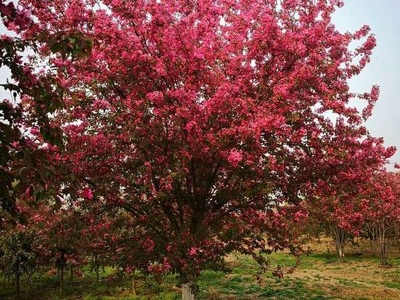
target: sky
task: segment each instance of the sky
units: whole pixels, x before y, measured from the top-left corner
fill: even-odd
[[[394,163],[400,163],[400,16],[400,0],[344,0],[345,5],[334,13],[333,20],[337,28],[341,31],[348,31],[353,32],[365,24],[370,26],[377,39],[377,46],[374,50],[370,64],[365,68],[361,74],[350,81],[350,87],[353,92],[369,92],[373,84],[379,84],[381,93],[372,115],[366,124],[372,135],[384,138],[386,146],[393,146],[397,147],[398,151],[390,160],[389,169],[393,169]],[[2,68],[0,75],[2,79],[6,76]],[[0,31],[4,32],[4,26]],[[4,92],[0,92],[4,97]]]
[[[345,5],[337,10],[334,14],[333,22],[340,31],[348,31],[353,32],[365,24],[369,25],[377,40],[377,45],[373,52],[371,61],[361,74],[351,80],[350,83],[351,90],[355,92],[369,92],[372,85],[377,84],[380,86],[380,97],[370,118],[366,123],[367,127],[373,136],[383,137],[385,141],[385,146],[396,146],[398,150],[396,154],[390,159],[391,164],[388,168],[393,169],[393,163],[400,163],[400,0],[344,0]]]

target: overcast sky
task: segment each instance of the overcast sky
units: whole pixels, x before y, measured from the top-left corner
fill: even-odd
[[[374,51],[371,62],[357,78],[352,79],[350,83],[351,89],[355,92],[360,92],[369,91],[372,84],[378,84],[380,87],[380,98],[377,103],[372,115],[367,122],[367,127],[374,136],[380,136],[384,137],[386,146],[396,146],[398,151],[391,160],[392,163],[400,163],[400,0],[344,0],[345,5],[334,13],[334,22],[340,31],[354,31],[365,24],[370,26],[377,39],[377,46]]]

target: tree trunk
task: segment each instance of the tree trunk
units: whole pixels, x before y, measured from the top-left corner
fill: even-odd
[[[99,270],[100,268],[97,255],[94,256],[94,260],[96,275],[96,282],[99,282],[100,281]]]
[[[73,281],[74,275],[74,269],[72,265],[70,265],[70,281]]]
[[[64,266],[61,266],[59,270],[60,280],[60,285],[59,289],[60,295],[63,295],[64,291]]]
[[[195,294],[195,286],[194,284],[189,282],[189,283],[182,284],[182,300],[194,300],[196,299]]]
[[[386,232],[387,228],[386,229],[385,224],[381,224],[378,231],[379,237],[377,238],[377,242],[379,242],[378,249],[378,255],[380,259],[382,266],[388,266],[390,265],[388,261],[388,248],[386,236]]]
[[[136,290],[135,279],[134,275],[133,274],[131,281],[131,290],[133,295],[136,296],[137,294]]]
[[[339,260],[339,262],[344,262],[345,258],[344,246],[346,241],[347,235],[347,233],[343,230],[338,227],[335,226],[331,228],[332,235],[334,239],[336,248],[336,250]]]
[[[345,258],[344,249],[344,244],[339,242],[336,244],[336,248],[340,263],[341,262],[343,262]]]
[[[387,253],[386,244],[384,241],[382,244],[381,242],[380,248],[380,252],[379,254],[381,263],[383,266],[387,266],[389,265],[388,261],[388,257]]]
[[[16,293],[17,299],[20,299],[21,294],[20,291],[20,275],[18,271],[15,276],[16,282]]]
[[[96,266],[96,282],[99,282],[100,280],[99,272],[99,268],[100,267]]]

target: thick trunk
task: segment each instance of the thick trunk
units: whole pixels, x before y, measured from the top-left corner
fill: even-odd
[[[384,241],[380,246],[380,255],[379,253],[381,263],[384,267],[385,266],[389,265],[388,261],[388,257],[387,253],[386,244]]]
[[[186,284],[182,284],[182,300],[194,300],[196,299],[195,294],[195,285],[192,283],[184,283]]]

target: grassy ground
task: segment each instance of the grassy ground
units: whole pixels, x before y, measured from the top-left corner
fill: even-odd
[[[268,273],[259,274],[257,264],[249,257],[237,254],[233,254],[227,258],[226,263],[231,272],[225,273],[218,271],[204,271],[199,279],[200,292],[199,299],[208,300],[220,299],[224,300],[249,299],[302,299],[306,300],[339,299],[400,299],[400,260],[398,251],[392,253],[392,257],[397,258],[392,260],[393,266],[389,268],[380,267],[378,260],[374,258],[371,248],[368,242],[358,246],[348,246],[347,262],[339,263],[332,251],[333,245],[326,240],[311,244],[311,254],[302,258],[299,267],[291,274],[287,274],[281,279],[275,277]],[[139,277],[137,281],[137,288],[138,296],[132,296],[129,280],[121,280],[108,285],[105,279],[98,283],[94,279],[95,275],[86,270],[83,278],[77,278],[72,281],[66,280],[64,297],[60,297],[55,277],[44,276],[35,279],[30,285],[24,281],[22,299],[37,300],[63,299],[104,300],[134,300],[157,299],[167,300],[180,299],[180,293],[176,279],[172,276],[166,277],[160,285],[154,279]],[[280,265],[285,271],[295,264],[295,259],[286,253],[277,253],[271,256],[271,264],[275,266]],[[13,299],[13,284],[0,279],[0,299]],[[108,269],[102,274],[103,278],[112,273],[113,269]]]

